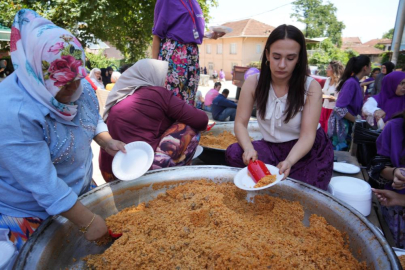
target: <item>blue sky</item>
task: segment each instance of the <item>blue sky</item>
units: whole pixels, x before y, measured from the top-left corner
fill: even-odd
[[[337,16],[338,20],[343,21],[346,27],[343,31],[343,37],[360,37],[363,43],[375,38],[381,38],[385,32],[394,27],[399,0],[330,0],[337,8]],[[294,12],[291,4],[292,0],[242,0],[218,0],[220,6],[211,9],[210,14],[212,18],[208,26],[219,25],[231,21],[252,18],[275,27],[281,24],[292,24],[303,30],[304,25],[299,23],[294,19],[290,18],[290,14]],[[275,11],[265,12],[276,8]]]

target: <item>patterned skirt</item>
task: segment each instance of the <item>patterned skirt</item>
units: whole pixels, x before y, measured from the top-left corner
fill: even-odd
[[[396,247],[401,248],[405,248],[405,220],[404,207],[397,206],[391,207],[389,207],[381,206],[381,208],[384,219],[388,225],[396,244]]]
[[[9,233],[8,238],[9,236],[10,241],[14,243],[18,251],[20,250],[25,243],[35,231],[41,224],[43,220],[39,218],[34,217],[20,218],[13,217],[2,214],[0,214],[0,228],[5,229],[10,229]]]
[[[200,134],[191,127],[181,123],[175,123],[162,135],[158,146],[155,152],[154,159],[150,170],[172,167],[190,165],[200,140]],[[106,182],[110,182],[118,179],[113,174],[103,171],[101,171],[102,175]]]
[[[200,77],[199,57],[199,53],[197,44],[185,44],[169,39],[161,39],[160,48],[158,59],[166,61],[170,64],[169,65],[166,81],[166,88],[171,91],[177,96],[189,104],[194,105],[195,94],[197,90]]]
[[[293,166],[292,166],[289,177],[296,179],[324,190],[326,190],[332,176],[334,153],[330,141],[322,128],[319,128],[317,132],[314,144],[311,150]],[[279,162],[284,161],[295,144],[298,140],[294,140],[282,143],[274,143],[268,142],[262,139],[262,140],[252,142],[254,148],[258,154],[258,159],[267,164],[277,166]],[[226,151],[226,161],[229,166],[238,167],[245,167],[242,157],[243,149],[236,143],[229,146]]]

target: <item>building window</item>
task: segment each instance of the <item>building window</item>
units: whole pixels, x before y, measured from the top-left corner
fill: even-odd
[[[222,54],[222,44],[218,44],[217,47],[217,54]]]
[[[206,47],[206,52],[207,54],[211,54],[211,44],[207,44]]]
[[[262,52],[262,45],[261,44],[257,44],[256,47],[256,54],[261,54]]]
[[[231,43],[230,46],[230,54],[237,54],[237,44],[235,43]]]

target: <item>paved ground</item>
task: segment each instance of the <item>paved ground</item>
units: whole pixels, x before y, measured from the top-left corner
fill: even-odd
[[[99,169],[99,164],[98,162],[100,147],[93,141],[91,145],[93,153],[93,178],[97,185],[101,185],[105,183],[104,179],[103,178]],[[230,91],[229,98],[235,98],[236,96],[236,91],[237,87],[231,83],[233,82],[231,81],[224,81],[226,82],[221,82],[222,86],[221,91],[221,93],[223,89],[227,89]],[[203,96],[211,89],[213,88],[214,84],[213,80],[209,80],[208,86],[199,86],[198,90],[202,91]],[[213,122],[212,119],[211,113],[207,112],[207,116],[208,115],[210,119],[210,123]]]

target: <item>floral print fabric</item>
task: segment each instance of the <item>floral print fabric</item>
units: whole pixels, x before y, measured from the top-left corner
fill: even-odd
[[[199,133],[191,127],[181,123],[174,123],[162,136],[162,138],[156,150],[154,159],[152,167],[152,170],[156,169],[179,166],[189,165],[191,162],[195,152],[199,143],[200,137]]]
[[[351,132],[352,124],[347,120],[343,117],[348,113],[348,108],[343,108],[335,107],[329,118],[328,123],[328,131],[327,133],[330,139],[331,138],[334,150],[343,150],[348,149],[350,144],[351,138]]]
[[[200,74],[198,45],[194,44],[184,44],[174,40],[168,39],[162,39],[160,46],[159,56],[159,60],[163,60],[169,62],[169,67],[165,86],[168,90],[173,91],[174,96],[177,96],[189,104],[194,105],[194,99],[198,86]]]
[[[32,97],[55,113],[64,120],[71,121],[75,116],[77,112],[77,106],[73,104],[61,104],[54,98],[63,87],[75,80],[78,80],[86,76],[84,51],[80,43],[72,34],[40,16],[34,11],[27,9],[22,9],[16,15],[12,26],[10,44],[11,58],[19,80]],[[80,97],[82,88],[79,88],[72,97],[72,103]]]

